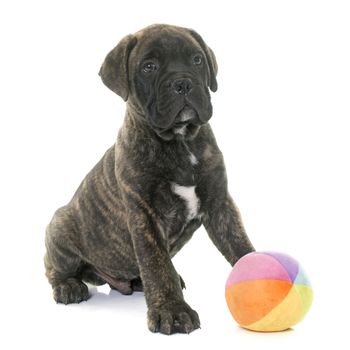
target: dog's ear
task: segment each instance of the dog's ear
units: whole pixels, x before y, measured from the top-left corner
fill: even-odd
[[[205,53],[208,65],[209,71],[209,86],[210,90],[214,92],[217,91],[218,86],[216,78],[218,70],[218,67],[217,62],[215,56],[213,52],[206,44],[202,38],[198,33],[191,29],[190,28],[190,33],[192,37],[196,40],[201,47],[202,49]]]
[[[137,40],[135,36],[131,35],[128,35],[120,41],[116,47],[109,52],[104,61],[100,69],[99,74],[104,84],[114,92],[123,98],[124,101],[127,101],[129,93],[128,61],[130,53],[136,44]]]

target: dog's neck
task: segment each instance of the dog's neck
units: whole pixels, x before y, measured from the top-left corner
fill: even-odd
[[[198,150],[196,146],[196,140],[187,141],[174,139],[169,141],[164,140],[157,135],[155,131],[151,128],[145,116],[137,113],[128,104],[123,125],[119,131],[116,152],[122,154],[127,155],[125,159],[132,164],[145,164],[155,175],[158,171],[161,178],[168,178],[169,182],[173,182],[182,186],[194,186],[194,167],[198,162]]]
[[[140,164],[146,162],[153,172],[157,169],[161,169],[168,174],[170,180],[184,186],[193,186],[193,180],[194,172],[200,172],[204,163],[206,168],[215,168],[222,161],[222,157],[216,143],[215,138],[208,123],[202,126],[194,139],[188,140],[175,140],[166,141],[160,138],[150,126],[144,114],[140,113],[133,105],[128,103],[123,124],[119,132],[116,148],[117,153],[123,154],[128,161],[134,164]]]
[[[156,133],[150,126],[144,113],[134,102],[128,101],[123,125],[122,127],[123,137],[128,139],[128,142],[132,143],[133,140],[138,139],[146,139],[156,143],[161,141]]]
[[[134,115],[138,117],[143,118],[145,119],[144,112],[142,108],[135,102],[133,98],[129,98],[126,104],[127,110],[127,114],[129,111],[129,114]]]

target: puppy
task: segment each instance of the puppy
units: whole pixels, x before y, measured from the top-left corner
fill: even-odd
[[[194,30],[167,25],[153,25],[124,38],[107,56],[99,72],[104,84],[127,102],[125,118],[115,143],[85,178],[69,203],[56,211],[46,231],[46,251],[45,259],[46,275],[53,289],[54,300],[61,303],[78,303],[89,298],[86,282],[96,285],[107,283],[124,294],[130,294],[134,291],[144,291],[148,309],[148,327],[153,332],[170,333],[189,333],[200,326],[198,315],[184,300],[182,290],[184,283],[172,263],[172,258],[184,245],[198,228],[203,224],[214,244],[232,266],[242,256],[254,250],[246,234],[238,211],[227,189],[227,180],[223,158],[208,121],[213,116],[209,90],[217,91],[217,65],[214,53]]]

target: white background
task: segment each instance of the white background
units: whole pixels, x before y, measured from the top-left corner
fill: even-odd
[[[349,260],[348,256],[350,176],[349,156],[350,78],[350,13],[347,1],[167,1],[14,1],[0,2],[0,69],[1,249],[1,330],[0,347],[6,349],[72,349],[78,346],[83,349],[146,349],[220,347],[239,349],[294,349],[299,347],[333,346],[346,348],[349,310]],[[164,336],[147,331],[145,302],[142,294],[126,297],[105,287],[92,290],[93,297],[86,303],[70,306],[56,305],[51,296],[51,289],[44,276],[43,262],[45,228],[56,208],[68,202],[82,179],[114,141],[123,119],[125,104],[104,86],[97,74],[105,55],[124,36],[152,23],[167,23],[190,27],[198,31],[215,52],[219,66],[218,91],[213,95],[214,113],[211,124],[225,157],[231,193],[240,209],[250,237],[257,250],[275,250],[289,253],[300,261],[311,278],[315,294],[314,304],[306,318],[292,331],[274,334],[262,334],[245,331],[236,326],[225,305],[224,286],[230,267],[210,242],[204,230],[200,229],[173,261],[186,283],[185,298],[200,315],[203,328],[189,335]]]

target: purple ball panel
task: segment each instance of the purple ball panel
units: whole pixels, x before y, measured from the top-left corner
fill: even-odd
[[[280,253],[274,252],[262,252],[265,254],[269,255],[273,257],[285,268],[289,275],[292,282],[294,282],[294,281],[298,274],[299,270],[299,265],[297,261],[295,259],[288,255]]]

